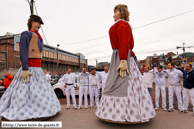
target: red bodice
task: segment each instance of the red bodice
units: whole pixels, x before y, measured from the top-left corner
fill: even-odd
[[[130,26],[128,22],[123,20],[120,20],[116,22],[109,30],[109,35],[111,43],[112,49],[115,50],[113,49],[118,49],[119,51],[119,56],[120,60],[126,60],[127,58],[129,49],[131,49],[131,56],[134,56],[135,55],[133,51],[132,50],[134,46],[134,43],[132,31]]]

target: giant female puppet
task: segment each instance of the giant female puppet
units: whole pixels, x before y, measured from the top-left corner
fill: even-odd
[[[114,9],[114,14],[115,24],[110,28],[109,33],[111,44],[113,51],[111,61],[111,65],[104,90],[101,100],[100,104],[97,108],[96,113],[95,111],[96,116],[103,120],[116,123],[127,123],[125,124],[147,122],[155,116],[155,111],[148,91],[143,81],[141,72],[138,67],[134,52],[132,50],[134,46],[134,42],[131,27],[128,22],[129,20],[129,14],[127,6],[122,4],[118,4]]]
[[[20,40],[20,58],[22,66],[17,73],[14,78],[12,82],[0,100],[0,116],[3,116],[2,120],[44,120],[54,115],[61,110],[60,104],[57,98],[49,81],[41,68],[41,62],[43,47],[43,42],[41,37],[38,31],[43,23],[42,19],[36,15],[31,15],[28,21],[28,27],[29,31],[22,32]]]

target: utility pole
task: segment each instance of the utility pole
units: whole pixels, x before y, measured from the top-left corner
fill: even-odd
[[[31,7],[30,10],[31,8],[31,15],[34,15],[34,3],[33,5],[34,1],[32,0],[31,1],[31,5],[30,3]]]
[[[34,15],[34,2],[36,1],[30,0],[32,1],[26,0],[29,4],[30,8],[31,15]]]
[[[98,62],[96,58],[96,67],[97,69]]]
[[[61,45],[57,44],[57,76],[59,74],[58,71],[58,47]]]
[[[79,71],[81,71],[81,61],[80,63],[81,59],[80,54],[79,52]]]

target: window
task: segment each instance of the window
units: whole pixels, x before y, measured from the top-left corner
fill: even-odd
[[[5,60],[5,53],[2,53],[2,60]]]
[[[45,50],[42,51],[42,56],[46,56],[43,54],[45,54]]]
[[[61,61],[61,54],[58,54],[58,57]]]
[[[19,51],[19,44],[20,43],[16,42],[16,51]]]
[[[50,58],[53,58],[53,52],[50,52]]]
[[[57,59],[57,53],[54,53],[54,58]]]
[[[48,56],[50,59],[50,52],[48,50]]]
[[[63,60],[65,60],[65,55],[63,55]]]
[[[164,65],[164,61],[160,61],[160,65],[164,66],[162,65]]]
[[[65,60],[68,61],[68,56],[66,56]]]

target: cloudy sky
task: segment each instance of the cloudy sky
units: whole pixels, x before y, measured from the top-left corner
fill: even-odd
[[[144,59],[148,56],[150,56],[154,53],[160,54],[169,52],[182,53],[181,49],[177,50],[175,46],[182,46],[182,43],[186,43],[186,46],[194,46],[194,11],[174,18],[146,26],[141,28],[135,29],[140,26],[144,25],[183,13],[194,9],[194,0],[122,0],[35,0],[36,7],[38,12],[38,15],[41,16],[45,24],[42,26],[49,45],[56,46],[56,44],[60,44],[60,48],[73,53],[83,53],[88,60],[88,65],[95,65],[95,58],[100,62],[106,61],[110,61],[112,51],[108,35],[109,28],[114,24],[113,11],[114,6],[118,4],[124,4],[128,5],[130,16],[130,23],[133,28],[133,32],[135,43],[134,51],[139,59]],[[4,35],[8,32],[15,33],[20,33],[25,30],[27,30],[27,20],[30,14],[29,4],[24,0],[1,0],[0,7],[0,35]],[[187,53],[189,51],[193,52],[194,48],[186,49]],[[40,33],[42,35],[41,30]],[[97,40],[90,40],[95,39]]]

